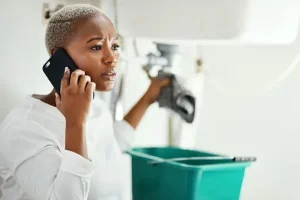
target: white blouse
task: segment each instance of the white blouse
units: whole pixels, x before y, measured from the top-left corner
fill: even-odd
[[[98,99],[94,100],[87,124],[86,137],[89,160],[71,151],[65,150],[65,120],[62,114],[54,107],[32,97],[28,97],[24,102],[14,108],[0,126],[0,175],[2,179],[0,182],[0,190],[2,194],[1,200],[94,200],[119,200],[123,182],[122,165],[118,164],[122,155],[121,151],[130,148],[133,140],[134,129],[125,121],[119,121],[114,124],[112,117],[107,107],[104,102]]]

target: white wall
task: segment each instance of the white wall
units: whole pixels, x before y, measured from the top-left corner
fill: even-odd
[[[46,79],[42,76],[42,63],[46,60],[47,56],[45,49],[41,49],[43,42],[43,27],[41,19],[42,13],[42,6],[40,0],[23,1],[12,0],[2,3],[0,8],[1,12],[0,23],[1,24],[0,39],[1,46],[0,51],[1,64],[0,83],[1,102],[0,107],[0,121],[1,121],[14,104],[18,102],[26,95],[49,88],[49,85]]]
[[[248,169],[242,194],[243,200],[272,200],[299,199],[300,162],[298,158],[300,154],[299,142],[300,138],[300,127],[299,123],[300,115],[300,92],[299,88],[300,82],[300,63],[290,76],[271,91],[256,95],[254,91],[279,76],[288,66],[292,61],[296,54],[300,52],[300,35],[293,44],[285,47],[276,46],[272,47],[261,46],[257,47],[203,47],[204,61],[208,66],[209,76],[206,81],[204,99],[198,133],[198,148],[233,155],[255,155],[259,160]],[[214,77],[225,89],[217,89],[211,81]]]

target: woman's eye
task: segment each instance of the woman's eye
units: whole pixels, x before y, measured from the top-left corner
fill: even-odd
[[[113,45],[112,48],[113,52],[114,51],[118,50],[120,46],[118,45]]]
[[[98,51],[102,49],[102,46],[100,45],[96,45],[94,46],[90,49]]]

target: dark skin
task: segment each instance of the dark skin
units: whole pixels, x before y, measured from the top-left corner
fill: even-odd
[[[103,15],[99,15],[94,17],[83,20],[78,23],[75,33],[65,46],[63,46],[79,68],[83,71],[90,77],[92,82],[96,83],[96,91],[103,91],[103,92],[112,90],[114,85],[114,81],[105,79],[102,75],[112,71],[116,71],[119,63],[120,55],[118,51],[119,43],[115,28],[109,19]],[[155,102],[159,96],[161,89],[169,84],[170,80],[153,79],[148,89],[143,96],[129,112],[124,118],[133,128],[137,127],[140,121],[151,104]],[[55,90],[53,89],[48,95],[34,95],[32,96],[52,106],[57,106],[55,99]],[[51,50],[52,55],[55,53],[56,49]]]

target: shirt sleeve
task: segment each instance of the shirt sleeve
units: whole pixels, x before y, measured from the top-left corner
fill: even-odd
[[[52,200],[63,199],[74,200],[87,200],[90,186],[90,180],[96,167],[90,160],[88,160],[76,153],[66,150],[61,151],[56,143],[49,137],[43,128],[36,124],[32,123],[27,123],[26,125],[22,124],[12,126],[4,132],[1,138],[0,149],[0,153],[4,160],[2,168],[6,166],[18,184],[31,200],[37,200],[43,199]]]
[[[122,151],[125,151],[129,149],[133,146],[134,140],[135,130],[127,121],[123,120],[119,121],[116,121],[114,125],[115,135],[115,137]]]

